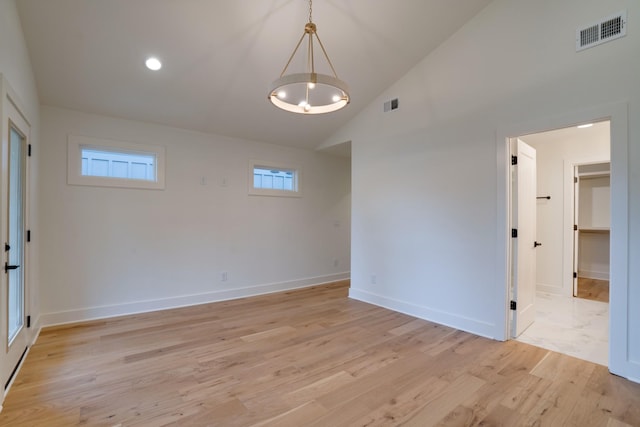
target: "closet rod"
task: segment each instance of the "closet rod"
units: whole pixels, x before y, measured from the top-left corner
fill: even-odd
[[[550,200],[551,198],[551,196],[538,196],[537,199],[546,199]]]

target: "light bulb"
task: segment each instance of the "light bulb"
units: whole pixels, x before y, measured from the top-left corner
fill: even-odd
[[[286,92],[283,90],[279,91],[278,90],[277,97],[281,99],[285,99],[286,97]]]
[[[311,82],[310,81],[307,85],[309,89],[314,89],[316,85],[314,84],[316,83]]]
[[[300,107],[306,107],[304,106],[308,105],[306,101],[304,100],[302,101],[297,105]]]
[[[334,103],[339,102],[342,98],[342,97],[336,94],[337,95],[333,95],[332,100]]]
[[[151,70],[156,71],[162,68],[162,64],[159,59],[158,59],[154,57],[149,57],[145,62],[146,67]]]
[[[308,112],[308,110],[309,112],[311,108],[310,104],[307,103],[304,107],[304,110]]]

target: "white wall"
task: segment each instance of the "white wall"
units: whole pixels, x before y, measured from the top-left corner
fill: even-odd
[[[501,340],[506,337],[506,279],[505,274],[506,216],[503,208],[506,162],[504,139],[496,138],[505,129],[512,129],[523,123],[556,123],[563,117],[583,117],[585,111],[610,111],[607,106],[617,104],[613,133],[621,138],[612,141],[617,170],[612,172],[612,194],[621,231],[616,248],[621,249],[617,286],[612,291],[612,302],[629,308],[612,314],[611,370],[624,376],[640,379],[640,264],[626,261],[640,258],[640,85],[636,84],[640,69],[640,22],[640,3],[630,0],[612,0],[605,2],[574,0],[496,0],[328,140],[325,145],[352,140],[352,296]],[[623,9],[628,9],[629,29],[626,37],[576,54],[574,30]],[[399,97],[400,109],[383,114],[383,101]],[[628,113],[628,127],[620,125]]]
[[[606,228],[610,227],[610,211],[609,207],[610,195],[610,177],[608,176],[590,178],[584,177],[580,179],[579,216],[579,227],[590,228]]]
[[[586,278],[608,280],[610,267],[610,255],[609,251],[610,241],[608,232],[591,232],[589,228],[610,229],[610,176],[604,177],[581,178],[579,184],[579,204],[578,225],[580,230],[579,243],[579,249],[578,276]]]
[[[610,259],[610,253],[609,249],[610,245],[609,233],[601,232],[581,232],[579,243],[579,252],[578,277],[583,278],[605,280],[609,280]]]
[[[156,125],[94,115],[50,107],[42,107],[42,143],[40,185],[41,244],[44,255],[41,260],[43,325],[210,301],[298,287],[347,277],[350,264],[350,160],[316,152],[204,134]],[[69,133],[136,143],[166,146],[166,189],[162,191],[73,186],[67,184],[67,140]],[[303,196],[299,198],[248,196],[248,169],[250,159],[296,164],[302,168]],[[228,281],[221,281],[222,271],[228,272]]]
[[[0,72],[4,75],[20,98],[30,120],[36,124],[39,112],[39,104],[36,86],[27,49],[14,0],[0,0]]]
[[[571,191],[573,178],[573,164],[588,162],[610,160],[610,129],[609,122],[601,122],[588,129],[563,129],[523,136],[520,138],[537,150],[537,194],[541,196],[551,196],[550,200],[542,199],[537,201],[537,239],[544,244],[536,250],[537,290],[564,295],[573,295],[573,222],[572,213],[573,195]],[[609,253],[607,244],[606,256],[608,260]],[[610,206],[607,199],[607,211]]]
[[[36,186],[38,171],[37,167],[39,142],[39,103],[36,85],[14,0],[0,0],[0,71],[20,100],[23,111],[30,123],[30,134],[34,155],[31,160],[29,183],[30,209],[27,220],[34,237],[38,234],[39,228],[36,219],[38,190]],[[39,280],[37,267],[39,243],[35,238],[27,247],[29,263],[27,273],[29,284],[27,299],[27,314],[31,315],[34,320],[38,319],[39,305]],[[38,325],[35,321],[31,329],[31,338],[35,338],[35,334],[38,329]],[[0,205],[4,205],[4,201],[0,201]],[[1,128],[4,136],[5,129]]]

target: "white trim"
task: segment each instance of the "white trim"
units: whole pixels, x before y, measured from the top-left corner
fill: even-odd
[[[74,185],[127,188],[162,190],[165,188],[165,177],[166,149],[162,146],[142,144],[69,134],[68,139],[67,168],[67,184]],[[93,176],[81,175],[81,149],[84,147],[90,147],[99,150],[119,151],[137,153],[149,155],[150,154],[156,156],[156,181]]]
[[[508,329],[508,311],[509,291],[508,268],[509,260],[507,250],[510,237],[507,216],[509,200],[507,192],[508,184],[508,169],[507,165],[508,147],[506,142],[509,137],[563,128],[587,122],[609,119],[611,123],[611,238],[610,266],[611,284],[610,288],[609,361],[609,368],[612,373],[628,378],[640,378],[640,363],[629,358],[629,308],[628,304],[629,288],[628,268],[629,262],[628,234],[629,230],[629,203],[628,196],[629,166],[628,149],[629,145],[628,132],[628,102],[618,102],[566,113],[565,115],[555,117],[539,118],[530,122],[510,125],[497,129],[496,140],[497,180],[497,233],[496,264],[502,295],[500,309],[496,311],[497,327],[503,329],[506,338]]]
[[[248,167],[248,183],[247,181],[248,194],[252,196],[294,197],[302,197],[302,170],[300,166],[288,163],[259,160],[250,160]],[[294,191],[257,188],[254,187],[254,170],[256,167],[261,168],[277,170],[290,171],[294,172]]]
[[[351,273],[344,272],[334,274],[276,283],[263,284],[249,287],[223,290],[199,294],[188,295],[159,299],[133,302],[114,305],[93,307],[50,313],[41,314],[39,321],[43,327],[127,315],[210,303],[273,293],[315,286],[332,282],[349,279]]]
[[[494,324],[463,316],[439,310],[409,302],[386,297],[370,292],[359,289],[349,288],[349,297],[361,301],[402,313],[415,317],[468,332],[477,335],[492,339],[496,339],[495,335],[496,325]]]
[[[511,296],[511,289],[510,245],[511,233],[508,229],[510,225],[511,210],[510,195],[511,171],[509,166],[511,157],[511,135],[518,134],[499,130],[498,129],[496,143],[497,177],[497,187],[496,198],[497,202],[496,219],[497,226],[496,253],[496,277],[498,281],[502,280],[500,292],[504,296],[496,302],[500,304],[494,307],[497,329],[502,330],[502,335],[497,339],[506,340],[510,337],[509,325],[511,313],[509,309],[509,303]]]
[[[578,277],[581,278],[593,279],[602,280],[608,280],[610,279],[609,272],[607,271],[599,271],[587,270],[579,269],[578,272]]]
[[[537,283],[536,286],[536,292],[541,292],[550,294],[557,295],[567,296],[561,287],[551,285],[542,283]]]

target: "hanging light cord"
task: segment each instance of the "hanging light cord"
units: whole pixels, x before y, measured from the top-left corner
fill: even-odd
[[[316,27],[312,20],[312,0],[309,0],[309,21],[307,25],[305,25],[305,30],[302,35],[289,59],[281,72],[280,77],[283,77],[297,51],[307,34],[309,35],[308,59],[311,70],[311,73],[315,73],[313,49],[313,36],[315,35],[318,42],[335,78],[338,78],[336,71],[316,31]]]

